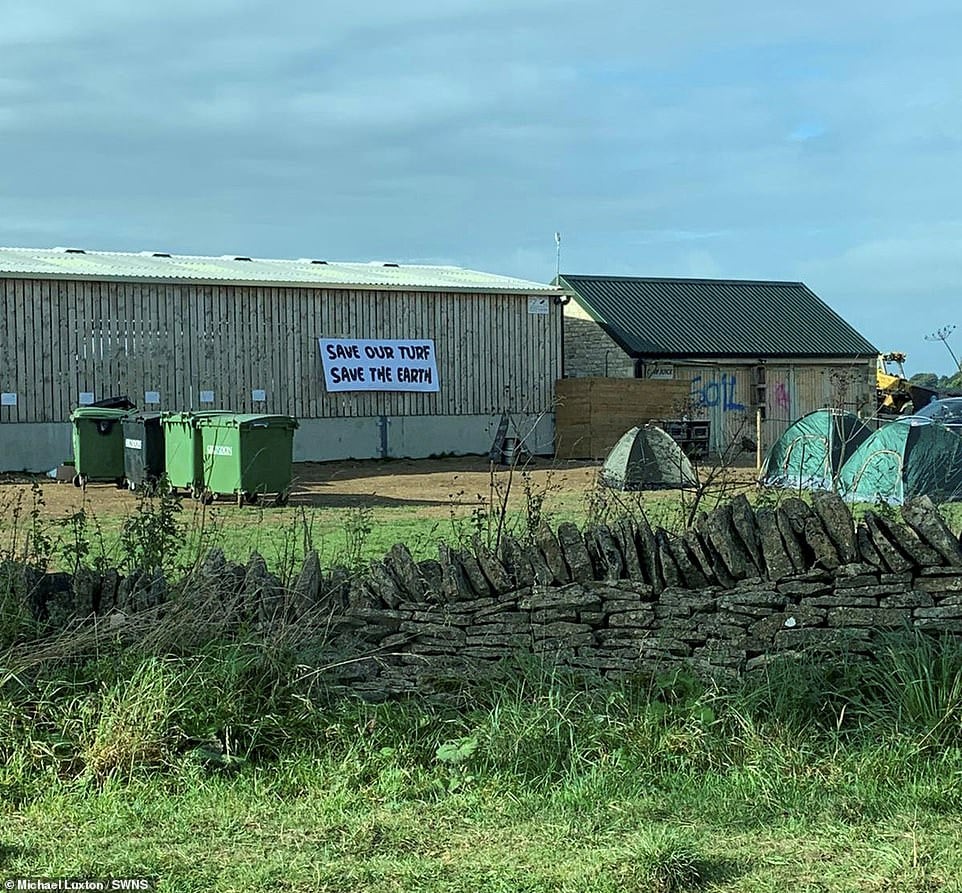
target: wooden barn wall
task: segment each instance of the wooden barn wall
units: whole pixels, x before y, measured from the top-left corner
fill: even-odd
[[[159,391],[162,409],[200,408],[200,390],[213,390],[216,401],[207,407],[289,414],[302,418],[494,414],[506,410],[536,413],[552,409],[554,380],[560,375],[560,308],[549,304],[549,315],[529,314],[527,295],[474,294],[50,280],[0,279],[0,305],[6,322],[0,337],[0,390],[17,394],[17,406],[0,406],[0,421],[42,422],[66,420],[83,392],[93,392],[96,399],[124,393],[143,406],[144,391]],[[441,392],[428,394],[382,392],[326,393],[317,339],[323,337],[434,338]],[[266,390],[266,402],[252,402],[252,389]]]
[[[875,367],[873,362],[838,359],[827,361],[770,362],[763,365],[736,361],[708,364],[694,360],[687,364],[673,363],[674,379],[688,382],[690,414],[710,419],[713,449],[721,450],[742,437],[755,441],[757,433],[756,410],[763,406],[762,445],[766,449],[798,418],[817,409],[834,407],[871,416],[875,411]]]
[[[767,367],[766,378],[767,405],[763,427],[763,444],[768,447],[798,418],[817,409],[832,407],[869,417],[876,413],[876,366],[874,361],[846,362],[839,361],[835,363],[813,364],[772,365]]]
[[[676,418],[681,415],[688,396],[687,383],[682,381],[650,381],[646,380],[596,377],[559,379],[556,384],[555,448],[557,458],[603,458],[626,431],[654,419]]]
[[[735,440],[740,441],[742,437],[755,438],[755,421],[754,396],[752,373],[753,367],[740,365],[690,365],[675,363],[674,368],[675,380],[684,383],[688,395],[686,413],[692,418],[707,418],[710,423],[710,448],[715,451],[723,451]]]

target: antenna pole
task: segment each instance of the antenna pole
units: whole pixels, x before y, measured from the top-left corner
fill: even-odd
[[[554,234],[556,245],[556,284],[560,286],[560,269],[561,247],[561,233],[557,231]]]

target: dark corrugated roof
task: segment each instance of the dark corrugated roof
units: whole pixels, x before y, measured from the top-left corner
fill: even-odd
[[[879,351],[801,282],[588,276],[564,274],[561,282],[574,294],[577,301],[628,353],[638,356],[663,357],[875,357]]]

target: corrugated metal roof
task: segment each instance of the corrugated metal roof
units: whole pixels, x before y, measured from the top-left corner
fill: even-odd
[[[556,288],[541,283],[454,267],[380,262],[350,263],[305,259],[297,260],[179,255],[160,252],[123,253],[62,248],[52,249],[0,248],[0,277],[140,281],[168,281],[225,284],[408,290],[533,293],[554,292]]]
[[[874,357],[879,351],[801,282],[590,276],[562,275],[562,284],[573,293],[579,305],[607,331],[630,355],[650,357]]]

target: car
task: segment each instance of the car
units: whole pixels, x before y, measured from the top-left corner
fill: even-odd
[[[962,397],[936,399],[916,411],[913,415],[901,417],[913,424],[924,424],[932,422],[939,423],[949,428],[957,433],[962,434]]]

